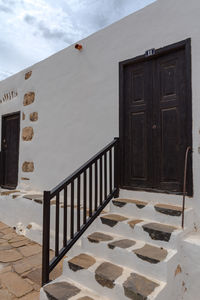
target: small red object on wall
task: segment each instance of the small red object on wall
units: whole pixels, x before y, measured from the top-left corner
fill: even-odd
[[[76,43],[75,48],[80,51],[81,49],[82,51],[83,46],[81,44],[77,44]]]

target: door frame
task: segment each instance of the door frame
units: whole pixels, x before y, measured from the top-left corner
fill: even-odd
[[[15,189],[17,185],[15,187],[8,186],[3,184],[3,182],[5,171],[5,165],[3,161],[2,162],[3,158],[3,122],[4,118],[11,116],[18,115],[19,117],[19,123],[18,134],[19,138],[18,147],[17,155],[18,153],[17,170],[17,174],[18,174],[19,168],[19,155],[20,137],[20,124],[21,116],[20,111],[18,111],[16,112],[10,113],[2,115],[1,118],[1,160],[0,164],[1,168],[0,175],[0,187],[11,190]],[[18,175],[17,176],[17,183],[18,185]]]
[[[119,62],[119,126],[120,148],[120,188],[132,190],[137,190],[155,192],[165,193],[172,194],[184,194],[177,192],[172,192],[165,190],[159,190],[151,188],[139,188],[126,186],[124,183],[124,167],[123,169],[125,158],[124,144],[125,140],[124,128],[125,120],[124,122],[125,110],[125,106],[123,93],[124,89],[124,67],[130,64],[134,64],[142,62],[151,60],[158,57],[165,55],[178,50],[184,49],[185,53],[186,75],[186,91],[185,91],[187,102],[187,133],[186,131],[187,139],[187,144],[192,147],[192,81],[191,83],[192,74],[191,67],[192,69],[191,52],[191,38],[166,46],[155,50],[155,54],[147,57],[145,54],[123,61]],[[193,196],[193,183],[192,160],[192,155],[190,154],[188,162],[187,187],[187,196]]]

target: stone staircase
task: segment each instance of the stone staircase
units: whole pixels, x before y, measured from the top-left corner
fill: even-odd
[[[180,225],[182,216],[181,207],[158,203],[150,203],[129,199],[115,199],[111,202],[109,212],[99,216],[69,253],[67,258],[64,260],[63,275],[41,289],[40,299],[58,300],[67,299],[74,300],[111,299],[115,300],[120,299],[149,300],[179,300],[179,283],[176,275],[181,272],[180,263],[180,242],[186,234],[192,229],[193,211],[190,207],[185,210],[185,229],[183,231]]]

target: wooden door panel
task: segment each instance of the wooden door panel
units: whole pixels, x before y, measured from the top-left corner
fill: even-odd
[[[3,167],[2,182],[2,186],[8,188],[14,188],[17,186],[18,178],[18,169],[19,147],[19,141],[20,119],[20,115],[21,114],[18,113],[10,115],[6,116],[3,116],[2,121],[2,163]]]
[[[161,182],[178,182],[179,180],[179,176],[178,172],[177,163],[179,159],[179,135],[178,114],[177,109],[173,107],[173,108],[166,109],[162,109],[161,113],[162,117],[161,122],[162,133],[161,146],[161,154],[160,175],[161,179],[160,177]]]
[[[150,145],[151,143],[151,134],[149,131],[149,124],[151,119],[149,107],[152,101],[150,92],[151,86],[150,84],[151,78],[149,74],[149,62],[136,65],[131,65],[126,68],[124,75],[125,80],[124,81],[125,91],[124,95],[126,111],[125,116],[125,130],[124,134],[126,138],[125,141],[125,155],[126,157],[124,167],[124,173],[125,185],[130,185],[138,187],[152,185],[149,181],[151,177],[149,173],[151,169],[149,166],[151,153]]]
[[[154,111],[155,112],[158,131],[157,138],[154,142],[157,154],[158,162],[155,166],[156,170],[155,186],[159,189],[163,189],[167,191],[181,192],[183,188],[184,156],[186,147],[186,139],[182,132],[185,127],[185,116],[187,112],[185,105],[184,66],[184,51],[180,50],[159,58],[155,60],[156,68],[155,66],[156,71],[154,77],[156,83],[156,91]]]
[[[146,113],[144,112],[140,112],[136,113],[132,113],[130,117],[131,118],[130,123],[130,132],[131,130],[130,141],[131,145],[130,146],[130,151],[129,156],[131,159],[130,170],[130,174],[131,180],[137,181],[138,180],[142,181],[140,180],[146,181],[147,179],[147,134]]]

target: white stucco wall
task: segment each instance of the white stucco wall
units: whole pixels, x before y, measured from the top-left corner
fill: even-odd
[[[75,50],[73,45],[37,64],[5,80],[0,83],[0,99],[6,91],[17,89],[18,97],[5,103],[0,104],[0,114],[4,114],[20,110],[26,114],[26,120],[21,122],[21,128],[31,125],[27,114],[37,110],[40,119],[32,124],[35,133],[32,142],[20,142],[19,188],[41,190],[52,188],[104,146],[112,140],[114,136],[118,136],[118,103],[119,99],[118,66],[119,61],[135,57],[144,53],[149,48],[159,48],[188,38],[192,38],[192,66],[193,118],[193,155],[194,199],[190,201],[200,215],[200,203],[199,199],[200,189],[200,155],[197,150],[200,145],[200,138],[199,134],[200,90],[199,80],[200,76],[200,46],[199,27],[200,0],[159,0],[151,5],[129,16],[81,41],[84,49],[80,52]],[[24,160],[35,162],[35,171],[31,174],[21,173],[21,166]],[[34,103],[23,108],[23,95],[29,91],[34,91],[36,96]],[[32,75],[30,79],[24,81],[24,75],[28,70],[32,70]],[[30,178],[31,185],[20,181],[21,176]]]

